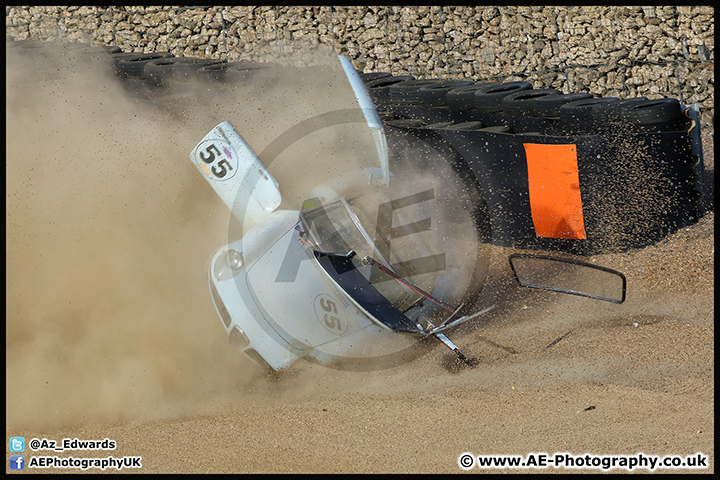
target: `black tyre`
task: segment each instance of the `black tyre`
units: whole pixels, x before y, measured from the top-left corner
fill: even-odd
[[[530,116],[534,116],[534,108],[535,102],[541,98],[552,96],[558,96],[561,92],[554,89],[532,89],[509,94],[502,98],[501,103],[502,109],[509,114],[523,117]]]
[[[227,60],[205,59],[190,57],[168,57],[150,60],[144,64],[144,75],[147,80],[157,85],[167,84],[181,82],[186,82],[197,79],[197,73],[200,68],[215,64],[226,63]]]
[[[564,104],[559,107],[559,113],[561,129],[566,133],[592,133],[602,126],[603,122],[597,122],[593,111],[599,106],[619,102],[618,97],[595,97],[593,98],[573,101]]]
[[[601,130],[613,133],[619,132],[664,131],[683,130],[687,128],[689,119],[683,115],[679,100],[669,98],[652,100],[642,97],[633,99],[625,100],[610,104],[599,106],[593,109],[594,120]]]
[[[79,52],[85,55],[96,56],[109,56],[115,54],[119,54],[123,52],[119,46],[107,45],[109,46],[101,45],[96,46],[90,45],[84,45],[78,48]]]
[[[363,73],[358,73],[362,81],[367,84],[369,82],[383,78],[387,78],[393,75],[389,72],[367,72]]]
[[[144,78],[144,67],[146,63],[152,60],[163,58],[173,57],[173,54],[169,52],[157,52],[153,53],[123,53],[113,54],[112,58],[114,65],[116,76],[127,78],[133,77]]]
[[[401,82],[408,81],[412,81],[416,80],[414,76],[408,75],[401,75],[397,76],[383,77],[379,79],[373,80],[367,82],[369,88],[383,88],[391,86]]]
[[[486,89],[480,89],[474,94],[475,109],[481,112],[498,112],[502,110],[501,102],[504,97],[512,93],[522,91],[531,90],[532,86],[529,82],[521,81],[496,84]]]
[[[366,84],[369,94],[376,106],[381,105],[388,105],[390,102],[390,88],[394,85],[407,81],[412,81],[416,78],[407,74],[402,76],[396,76],[386,77],[371,81]]]
[[[232,62],[215,63],[202,66],[195,72],[199,77],[228,83],[232,83],[249,79],[254,75],[261,72],[279,68],[279,65],[274,63],[263,63],[248,61],[236,61]]]
[[[443,81],[439,79],[428,79],[426,80],[415,80],[398,83],[391,86],[390,85],[389,98],[390,103],[394,105],[419,105],[421,101],[421,95],[419,91],[421,87],[441,84]]]
[[[446,93],[446,100],[449,108],[455,111],[475,110],[475,105],[474,96],[477,91],[484,90],[493,86],[500,85],[496,82],[483,82],[470,85],[453,88]]]
[[[623,123],[625,120],[623,111],[624,112],[636,105],[646,102],[648,99],[645,97],[638,97],[638,98],[619,100],[615,102],[611,102],[599,104],[593,107],[592,112],[593,120],[598,123]]]
[[[565,104],[575,101],[593,98],[592,94],[586,93],[571,93],[569,94],[549,95],[535,99],[534,104],[534,114],[539,117],[554,118],[560,118],[560,107]]]
[[[673,98],[663,98],[665,99],[646,100],[621,107],[621,118],[626,122],[638,125],[642,125],[655,124],[676,121],[682,118],[682,110],[679,101]]]
[[[466,87],[474,85],[474,81],[467,79],[461,79],[459,80],[443,81],[443,82],[435,84],[423,86],[419,88],[420,104],[426,107],[437,107],[448,106],[447,93],[454,88],[462,87]]]
[[[67,50],[67,58],[69,59],[81,61],[102,62],[105,66],[112,63],[113,55],[118,55],[123,53],[119,46],[107,46],[101,45],[97,46],[85,44],[72,44],[74,45]]]

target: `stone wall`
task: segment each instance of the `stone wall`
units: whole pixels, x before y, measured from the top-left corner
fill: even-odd
[[[125,52],[171,51],[174,55],[311,64],[333,51],[348,56],[359,70],[410,74],[420,78],[471,78],[475,80],[527,80],[537,88],[555,88],[565,92],[589,92],[598,96],[677,98],[683,103],[700,103],[704,122],[709,122],[714,110],[714,8],[709,6],[457,6],[334,6],[306,7],[298,6],[174,7],[6,6],[6,30],[7,38],[76,41],[120,46]]]

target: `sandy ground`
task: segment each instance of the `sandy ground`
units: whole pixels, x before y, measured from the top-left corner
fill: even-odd
[[[591,261],[622,271],[628,279],[628,300],[621,305],[514,287],[504,279],[498,281],[505,298],[495,310],[451,335],[456,344],[479,360],[477,368],[457,368],[451,354],[439,344],[411,363],[369,372],[334,369],[301,362],[280,378],[270,377],[228,345],[207,292],[205,263],[228,231],[223,207],[198,177],[186,155],[212,123],[194,129],[181,122],[171,124],[127,100],[108,83],[99,97],[86,87],[82,76],[71,81],[24,82],[29,77],[8,62],[7,136],[7,335],[6,436],[44,439],[112,439],[118,444],[114,451],[25,451],[27,461],[42,454],[76,458],[142,456],[142,472],[153,473],[366,473],[459,473],[459,455],[526,455],[532,452],[608,455],[709,455],[709,468],[690,472],[714,472],[714,213],[654,245],[633,252],[592,256]],[[714,173],[713,138],[706,134],[704,148],[707,173]]]

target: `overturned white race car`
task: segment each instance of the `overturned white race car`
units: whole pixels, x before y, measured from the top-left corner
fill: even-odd
[[[492,305],[476,311],[474,303],[487,275],[487,252],[490,247],[477,220],[476,194],[446,173],[424,175],[437,166],[431,161],[423,163],[410,154],[410,163],[397,157],[390,163],[382,125],[355,70],[345,58],[339,58],[362,113],[375,141],[377,165],[348,171],[311,188],[302,202],[289,205],[273,175],[229,121],[221,122],[200,141],[189,157],[244,228],[242,235],[217,251],[210,262],[209,281],[212,298],[230,340],[255,362],[281,371],[300,358],[332,366],[341,360],[386,359],[413,347],[419,337],[435,337],[468,363],[472,363],[442,332],[485,313]],[[510,260],[520,284],[618,302],[625,300],[625,278],[617,272],[574,261],[517,254]],[[581,291],[572,284],[579,268],[602,277],[593,291]]]

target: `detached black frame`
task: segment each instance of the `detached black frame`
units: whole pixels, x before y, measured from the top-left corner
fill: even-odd
[[[553,291],[587,297],[619,304],[624,302],[626,295],[626,277],[620,272],[604,267],[572,259],[542,255],[526,254],[510,254],[509,259],[510,265],[517,280],[521,285],[527,287]],[[561,262],[582,266],[616,275],[622,280],[622,292],[620,300],[591,294],[585,292],[542,285],[522,282],[513,262],[514,259],[526,258],[546,260],[550,261]]]

